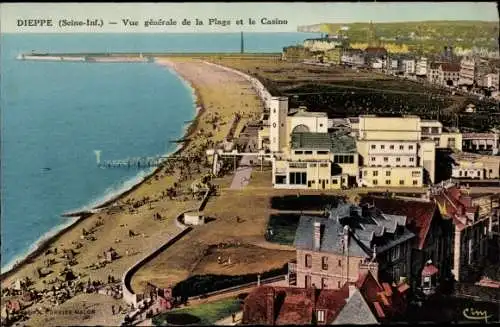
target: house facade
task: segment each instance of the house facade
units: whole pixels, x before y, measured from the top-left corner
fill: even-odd
[[[355,282],[360,275],[370,271],[376,279],[391,283],[407,276],[410,269],[409,252],[411,248],[411,240],[415,235],[406,228],[406,217],[382,213],[377,208],[366,205],[362,207],[342,203],[330,211],[329,219],[320,217],[302,216],[296,233],[295,244],[297,255],[296,261],[289,264],[289,275],[288,279],[291,285],[298,287],[313,287],[331,289],[338,289],[347,282]]]
[[[498,156],[483,155],[472,153],[465,153],[462,152],[458,153],[454,153],[450,156],[453,160],[452,173],[451,177],[459,179],[496,179],[500,178],[500,157]]]
[[[434,181],[435,151],[435,143],[421,138],[421,119],[416,116],[394,117],[380,117],[369,115],[359,116],[359,126],[357,147],[360,158],[359,163],[360,168],[359,177],[363,185],[370,186],[405,187],[421,187],[426,180]]]
[[[418,288],[421,283],[421,274],[426,265],[429,260],[437,267],[443,277],[448,276],[451,271],[451,248],[452,242],[453,226],[450,221],[443,218],[436,203],[428,199],[420,199],[392,198],[376,196],[366,196],[361,199],[361,204],[371,204],[388,214],[403,215],[407,217],[407,222],[406,227],[417,236],[412,241],[411,253],[406,254],[411,257],[411,267],[408,276],[412,289]]]
[[[493,226],[498,223],[498,216],[495,214],[499,207],[499,194],[469,195],[466,190],[460,188],[453,183],[443,183],[433,188],[431,196],[438,206],[443,216],[451,220],[454,226],[452,237],[452,252],[451,259],[452,273],[457,281],[467,281],[476,277],[476,269],[482,266],[487,255],[487,241],[488,237],[491,233]]]

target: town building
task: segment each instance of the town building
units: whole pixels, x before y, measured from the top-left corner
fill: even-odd
[[[359,117],[357,147],[359,158],[359,177],[361,185],[371,187],[376,186],[395,187],[420,187],[425,183],[434,182],[435,156],[435,142],[421,137],[421,119],[416,116],[392,117],[379,117],[371,115],[364,115]]]
[[[403,58],[402,61],[403,73],[406,75],[415,75],[416,71],[416,62],[414,58]]]
[[[457,86],[459,81],[460,65],[456,63],[444,62],[439,63],[435,62],[434,63],[430,63],[429,68],[429,73],[427,76],[430,83],[436,84],[442,86]]]
[[[406,228],[407,216],[385,214],[375,207],[368,205],[358,206],[340,202],[336,208],[331,209],[328,218],[307,216],[301,216],[295,238],[295,245],[297,252],[296,262],[289,263],[289,284],[299,287],[309,287],[313,285],[318,288],[339,289],[347,282],[355,282],[361,274],[370,271],[376,279],[386,282],[399,282],[401,277],[407,277],[410,271],[410,262],[408,254],[411,249],[411,243],[415,235]]]
[[[416,116],[390,117],[381,117],[370,115],[340,119],[329,119],[325,112],[308,112],[306,107],[288,110],[288,97],[273,97],[269,102],[269,112],[262,115],[260,129],[258,133],[258,146],[260,151],[269,151],[272,155],[272,180],[275,188],[318,189],[338,189],[358,186],[371,187],[421,187],[425,184],[433,182],[435,178],[435,150],[442,148],[461,150],[462,141],[460,132],[456,129],[446,129],[439,121],[423,120]]]
[[[499,73],[497,72],[489,72],[491,73],[487,73],[480,78],[478,84],[478,85],[489,89],[493,91],[498,91],[499,89]]]
[[[343,51],[342,48],[338,47],[336,48],[330,49],[325,51],[324,56],[324,62],[327,63],[331,63],[336,65],[340,65],[341,63],[341,59]]]
[[[462,133],[462,150],[466,152],[475,152],[496,155],[499,153],[500,141],[499,133],[494,131],[487,133]]]
[[[428,70],[428,61],[426,57],[421,57],[416,60],[415,69],[415,75],[423,77],[423,76],[427,76]]]
[[[462,133],[456,128],[444,127],[440,121],[434,120],[429,120],[421,119],[421,133],[422,139],[425,139],[434,141],[436,149],[449,149],[461,151],[462,149]]]
[[[374,196],[366,196],[361,198],[360,204],[371,204],[387,214],[407,216],[406,227],[417,236],[413,240],[411,253],[408,253],[411,259],[411,268],[408,276],[410,285],[414,290],[420,287],[423,281],[422,276],[426,263],[430,260],[436,267],[439,271],[442,277],[446,277],[450,275],[451,265],[451,240],[453,228],[449,220],[444,220],[436,203],[428,199]]]
[[[365,65],[366,61],[365,62],[365,57],[362,50],[358,49],[344,49],[341,58],[341,63],[348,66],[356,67],[360,67]]]
[[[305,60],[310,59],[313,57],[312,53],[309,49],[302,46],[289,46],[283,48],[282,56],[282,60],[286,61],[295,62],[301,62]]]
[[[461,59],[460,64],[459,80],[458,84],[462,86],[473,86],[478,79],[478,74],[479,58],[475,57],[466,56]]]
[[[500,178],[500,156],[481,155],[473,153],[460,152],[451,154],[451,158],[453,159],[452,173],[451,177],[459,179],[496,179]]]
[[[455,280],[460,281],[474,280],[478,277],[477,273],[484,264],[488,248],[487,240],[492,231],[494,225],[498,225],[498,209],[500,206],[500,194],[486,194],[470,195],[466,190],[462,189],[452,182],[439,184],[431,189],[431,199],[436,202],[443,217],[450,219],[454,226],[452,237],[452,247],[451,264],[452,270]]]
[[[303,43],[303,47],[310,50],[311,51],[319,51],[324,52],[338,47],[342,47],[343,43],[341,40],[339,40],[332,38],[313,38],[309,39],[305,39]]]

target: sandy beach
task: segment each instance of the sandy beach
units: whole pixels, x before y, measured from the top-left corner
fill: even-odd
[[[173,69],[195,90],[197,115],[186,131],[184,147],[175,153],[187,158],[180,161],[176,161],[167,168],[160,168],[134,188],[115,199],[111,205],[80,220],[43,244],[36,252],[10,272],[2,275],[1,288],[12,287],[13,282],[29,277],[33,282],[33,288],[40,290],[48,288],[47,281],[58,276],[58,272],[64,269],[66,262],[61,256],[63,249],[73,249],[75,263],[70,267],[81,280],[98,280],[105,281],[109,275],[119,279],[122,275],[138,258],[160,245],[176,228],[173,220],[179,212],[195,206],[198,201],[187,195],[181,195],[201,173],[209,169],[193,158],[200,157],[207,142],[218,142],[224,139],[228,132],[235,113],[240,113],[257,115],[262,109],[259,100],[249,92],[250,84],[240,76],[206,64],[198,60],[185,58],[157,58],[158,69]],[[63,315],[51,314],[50,319],[44,320],[45,315],[34,314],[27,324],[40,323],[47,325],[57,325],[74,324],[74,321]],[[88,267],[97,262],[108,248],[114,248],[120,257],[101,268],[95,270]],[[40,278],[37,273],[37,267],[54,271],[45,278]],[[166,190],[174,186],[177,182],[177,195],[172,199],[166,195]],[[80,295],[59,306],[75,305]],[[116,324],[116,321],[97,321],[92,319],[92,324]],[[109,300],[105,300],[101,309],[110,311]],[[244,115],[240,124],[244,124],[250,117]],[[58,248],[58,254],[46,252]],[[49,303],[35,305],[47,308]],[[95,301],[104,296],[95,294]],[[46,264],[49,259],[55,260],[51,265]],[[162,219],[153,219],[156,214],[160,215]],[[214,116],[219,117],[214,125]],[[232,88],[227,92],[228,84]],[[93,297],[91,293],[84,297]]]

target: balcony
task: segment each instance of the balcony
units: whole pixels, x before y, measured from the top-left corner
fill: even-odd
[[[292,261],[288,263],[288,273],[296,273],[297,269],[297,265],[296,261]]]

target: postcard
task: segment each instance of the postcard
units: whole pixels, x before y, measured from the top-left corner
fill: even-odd
[[[280,325],[498,322],[500,313],[500,154],[499,31],[498,4],[491,2],[431,3],[326,2],[322,3],[291,2],[202,3],[0,3],[1,217],[1,326],[143,325]]]

